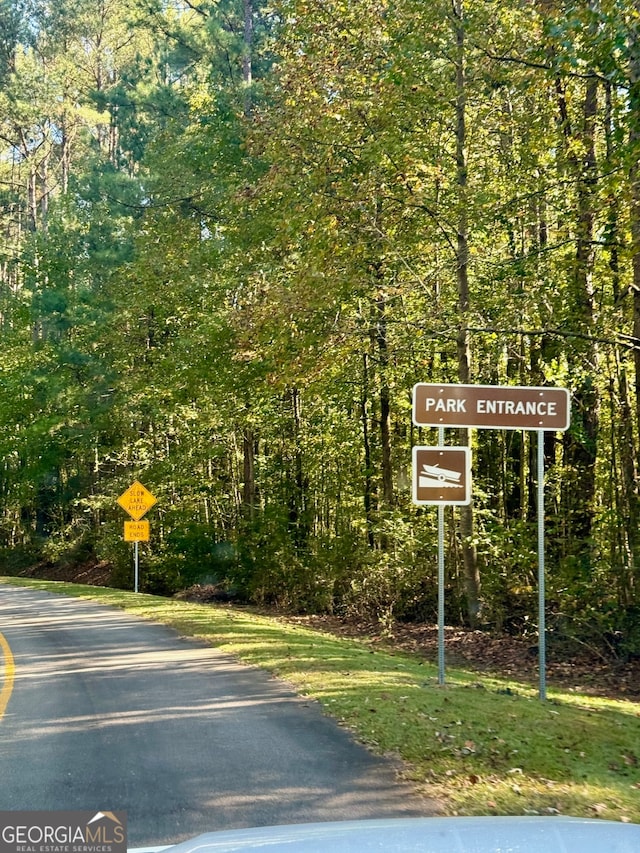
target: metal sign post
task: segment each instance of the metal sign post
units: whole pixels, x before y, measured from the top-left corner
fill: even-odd
[[[440,503],[438,507],[438,684],[443,687],[445,683],[445,572],[444,549],[445,545],[444,538],[445,519],[444,514],[444,504]],[[444,446],[444,427],[438,427],[438,442],[440,446]]]
[[[545,595],[544,508],[544,431],[540,430],[537,434],[537,498],[538,532],[538,592],[539,596],[538,609],[539,619],[538,623],[539,645],[539,699],[546,700],[546,630]]]
[[[570,414],[570,397],[568,389],[547,387],[465,385],[418,383],[413,388],[413,421],[416,426],[438,427],[440,450],[444,450],[444,427],[512,429],[537,432],[537,505],[539,620],[538,624],[539,644],[539,697],[546,700],[546,633],[545,600],[544,507],[544,431],[563,431],[569,428]],[[442,481],[442,488],[432,491],[433,499],[421,499],[427,495],[429,479],[433,480],[433,464],[424,464],[421,472],[417,471],[418,452],[429,448],[413,448],[414,469],[413,500],[419,504],[438,504],[438,636],[439,684],[444,682],[444,504],[470,503],[470,494],[467,500],[445,499],[454,485],[453,471],[442,471],[438,476]],[[466,478],[470,488],[471,477],[470,471]],[[426,485],[420,485],[420,474]]]
[[[438,514],[438,683],[441,687],[445,684],[445,572],[444,549],[444,505],[438,505]]]

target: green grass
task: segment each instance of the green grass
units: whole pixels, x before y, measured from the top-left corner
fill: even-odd
[[[226,607],[214,607],[110,589],[12,578],[4,581],[100,601],[172,627],[184,635],[198,637],[248,663],[265,668],[289,682],[300,693],[318,700],[328,712],[374,751],[401,757],[406,763],[407,775],[425,794],[441,801],[444,814],[566,814],[640,822],[640,703],[595,697],[549,688],[547,702],[541,702],[531,685],[457,669],[447,669],[447,686],[438,687],[436,667],[414,656],[374,648],[365,642],[335,637],[278,619]]]

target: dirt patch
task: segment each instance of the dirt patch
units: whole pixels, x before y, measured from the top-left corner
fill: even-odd
[[[100,562],[90,561],[82,565],[65,566],[60,564],[46,563],[41,563],[19,573],[20,577],[36,578],[48,580],[108,587],[111,581],[112,564],[105,561]]]
[[[445,653],[448,664],[537,684],[539,678],[537,642],[512,636],[495,636],[487,632],[447,626],[445,630]],[[614,698],[625,698],[637,700],[640,696],[640,660],[626,662],[607,660],[586,650],[577,654],[567,654],[566,648],[559,652],[552,641],[547,645],[546,670],[547,683],[589,694],[605,695]],[[389,631],[382,632],[378,623],[330,616],[304,616],[300,617],[288,617],[291,621],[336,634],[365,640],[382,647],[399,649],[420,655],[433,662],[437,662],[438,646],[438,628],[434,625],[396,623]]]

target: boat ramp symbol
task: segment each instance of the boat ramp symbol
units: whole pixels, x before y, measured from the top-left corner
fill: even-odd
[[[440,504],[461,505],[469,504],[471,500],[471,468],[470,451],[468,447],[439,446],[433,447],[419,447],[413,446],[413,460],[412,495],[413,501],[418,505],[436,505]]]
[[[420,488],[436,488],[441,489],[445,486],[449,488],[463,489],[464,485],[460,482],[462,478],[462,472],[442,468],[438,465],[431,465],[424,463],[418,477],[418,484]]]

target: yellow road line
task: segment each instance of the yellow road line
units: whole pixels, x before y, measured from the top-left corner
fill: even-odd
[[[15,669],[15,665],[12,652],[8,642],[0,631],[0,647],[4,660],[4,677],[2,681],[2,688],[0,691],[0,720],[2,719],[6,710],[13,688]]]

